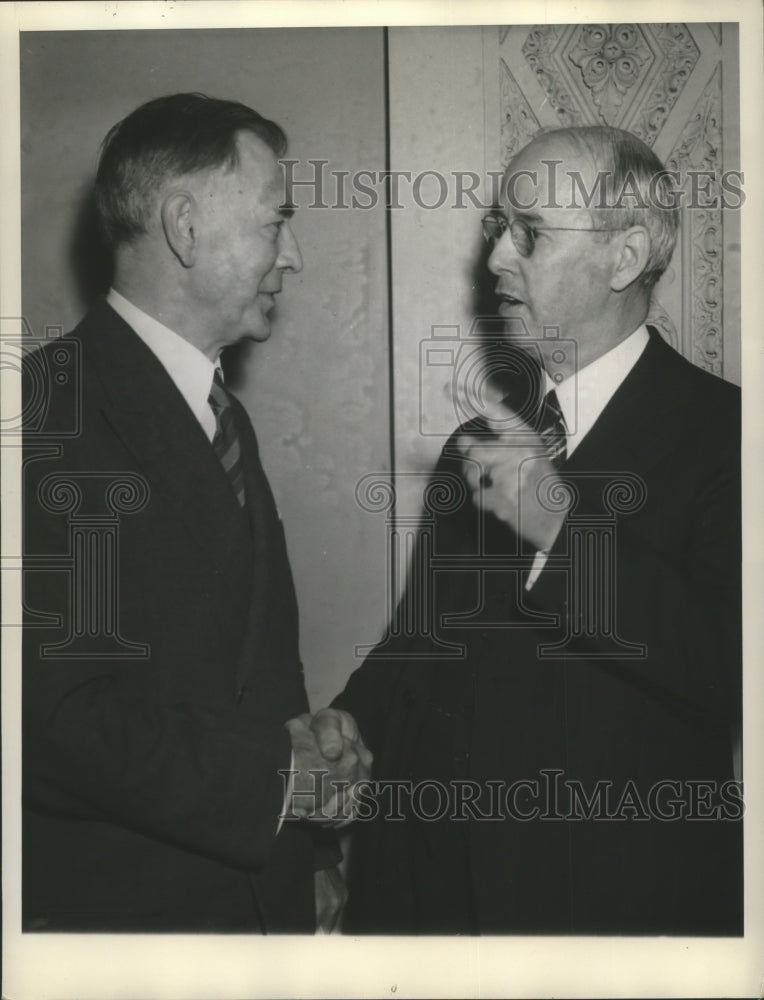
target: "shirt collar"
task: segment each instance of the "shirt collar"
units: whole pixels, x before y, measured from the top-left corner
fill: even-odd
[[[609,351],[561,382],[556,386],[546,372],[546,392],[554,387],[567,427],[567,453],[569,457],[592,427],[608,403],[636,363],[650,340],[646,325],[642,324],[629,336]]]
[[[162,364],[199,422],[207,429],[211,415],[208,399],[214,371],[217,365],[187,340],[140,309],[111,287],[105,300],[131,327]]]

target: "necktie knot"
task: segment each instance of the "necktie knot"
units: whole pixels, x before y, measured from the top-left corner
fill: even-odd
[[[240,443],[230,399],[223,383],[222,374],[219,369],[215,369],[208,400],[216,420],[216,430],[212,443],[214,449],[221,463],[241,507],[245,506],[245,492]]]
[[[224,386],[222,374],[219,368],[215,368],[214,374],[208,399],[209,404],[217,418],[220,412],[230,406],[230,402]]]
[[[548,456],[554,465],[558,467],[565,461],[567,450],[567,429],[564,417],[555,391],[552,387],[544,398],[539,419],[538,432],[546,449]]]

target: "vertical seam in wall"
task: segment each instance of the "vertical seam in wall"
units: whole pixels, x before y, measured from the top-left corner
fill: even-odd
[[[396,495],[395,475],[396,469],[396,458],[395,383],[393,263],[392,233],[391,162],[391,116],[389,42],[389,28],[385,26],[383,30],[385,147],[385,168],[387,172],[385,190],[385,221],[387,288],[389,408],[389,449],[390,467],[389,472],[394,498]],[[386,559],[388,569],[387,598],[393,617],[398,602],[403,596],[403,592],[397,594],[397,583],[395,569],[395,542],[397,522],[397,505],[394,501],[388,516],[389,520]]]
[[[393,288],[392,227],[391,199],[389,195],[391,160],[390,94],[389,39],[389,28],[383,27],[383,46],[385,155],[386,185],[385,221],[387,297],[389,407],[389,448],[390,470],[391,477],[395,470],[396,451],[395,444],[395,389],[394,354]]]

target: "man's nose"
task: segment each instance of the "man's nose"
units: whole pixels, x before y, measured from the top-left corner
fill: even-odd
[[[498,276],[501,272],[505,270],[520,256],[513,242],[509,229],[508,228],[494,244],[487,261],[487,267],[493,274]]]
[[[289,223],[286,219],[279,228],[279,250],[276,263],[276,267],[283,271],[288,271],[295,274],[302,270],[303,262],[299,246]]]

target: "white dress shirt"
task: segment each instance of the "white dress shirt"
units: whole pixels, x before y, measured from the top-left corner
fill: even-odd
[[[211,442],[216,430],[216,420],[208,401],[214,373],[218,366],[187,340],[140,309],[111,287],[105,300],[129,325],[163,365]]]
[[[546,392],[554,388],[566,425],[566,446],[567,458],[573,453],[590,430],[642,354],[649,340],[647,325],[643,324],[629,336],[605,354],[556,385],[546,372]],[[536,555],[525,586],[529,590],[538,578],[546,562],[548,553],[540,550]]]
[[[546,392],[554,388],[566,424],[567,434],[567,457],[572,454],[589,431],[638,360],[650,339],[646,325],[642,324],[637,330],[609,351],[556,385],[546,372]]]

